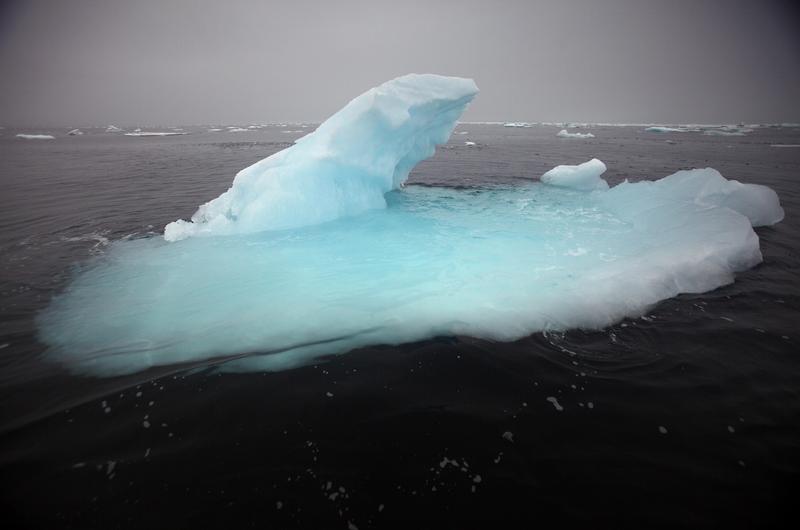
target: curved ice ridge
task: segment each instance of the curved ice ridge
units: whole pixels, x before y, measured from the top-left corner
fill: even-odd
[[[164,238],[170,242],[198,235],[221,235],[291,228],[315,224],[386,206],[384,194],[401,186],[414,166],[420,161],[433,155],[436,146],[446,142],[466,106],[479,91],[473,80],[428,74],[410,74],[387,82],[360,95],[323,123],[312,133],[298,140],[295,145],[266,158],[239,172],[229,190],[199,208],[190,222],[179,220],[165,226]]]

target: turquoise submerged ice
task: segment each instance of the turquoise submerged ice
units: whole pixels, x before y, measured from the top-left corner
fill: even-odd
[[[192,223],[177,224],[171,242],[160,237],[115,242],[107,253],[86,267],[39,318],[41,339],[50,346],[49,355],[77,372],[105,375],[135,372],[153,366],[228,360],[223,366],[231,370],[281,370],[361,346],[400,343],[444,335],[466,335],[506,341],[546,329],[601,328],[628,316],[638,316],[654,303],[684,292],[704,292],[733,281],[734,273],[761,262],[758,238],[752,227],[776,223],[784,216],[776,195],[770,188],[727,180],[713,169],[683,171],[657,181],[628,182],[609,188],[601,176],[606,166],[597,159],[578,166],[558,166],[544,180],[520,186],[467,189],[398,187],[416,161],[432,153],[433,145],[445,141],[460,113],[476,90],[470,81],[420,76],[391,81],[407,86],[409,99],[394,100],[386,117],[370,103],[345,121],[352,144],[343,143],[347,156],[330,146],[338,131],[327,122],[320,127],[325,141],[311,137],[288,150],[300,154],[306,145],[325,145],[333,158],[297,159],[289,169],[281,166],[291,155],[276,155],[240,173],[230,191],[206,206]],[[278,184],[266,182],[271,171],[288,171],[298,178],[277,176]],[[321,166],[319,176],[296,168]],[[397,144],[392,140],[393,126],[404,133]],[[272,213],[286,199],[292,207]],[[361,193],[380,199],[357,200]],[[358,136],[360,119],[366,129]]]

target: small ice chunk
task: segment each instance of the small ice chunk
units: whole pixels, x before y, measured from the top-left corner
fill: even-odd
[[[548,185],[573,189],[583,191],[604,190],[609,188],[608,183],[600,177],[606,170],[606,165],[601,161],[595,158],[591,160],[578,165],[559,165],[543,174],[540,179],[543,183]]]
[[[596,137],[591,133],[578,133],[580,132],[572,133],[568,132],[566,129],[562,129],[557,135],[558,137],[563,138],[567,138],[586,139]]]
[[[658,430],[661,434],[667,434],[668,431],[667,431],[666,427],[662,426],[660,426],[659,425]]]
[[[72,129],[74,130],[70,130],[67,134],[71,136],[76,136],[85,134],[79,129]]]
[[[687,132],[688,129],[680,127],[653,126],[645,128],[645,132],[666,133],[676,132],[680,133]]]
[[[551,396],[546,398],[546,401],[552,403],[555,409],[560,412],[564,410],[563,408],[558,401],[556,397]]]
[[[470,146],[468,147],[475,146],[476,146],[476,143],[472,141],[466,141],[464,142],[465,146]]]
[[[35,140],[50,140],[55,139],[53,135],[37,134],[17,134],[16,136],[17,138]]]
[[[502,434],[502,438],[509,442],[513,442],[513,433],[509,431],[507,431]]]

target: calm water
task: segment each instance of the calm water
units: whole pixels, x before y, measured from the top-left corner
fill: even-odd
[[[446,147],[414,170],[409,184],[466,187],[527,182],[555,165],[599,158],[608,165],[608,182],[658,178],[684,168],[712,166],[729,178],[772,186],[780,196],[787,218],[777,226],[758,230],[765,263],[738,276],[736,283],[713,292],[663,301],[642,319],[626,320],[605,331],[536,335],[510,344],[461,337],[362,349],[309,366],[280,373],[219,374],[210,367],[170,368],[111,379],[79,377],[41,359],[45,347],[36,340],[35,317],[67,283],[74,271],[116,239],[150,237],[176,218],[188,218],[200,204],[226,190],[236,171],[285,147],[310,128],[270,127],[243,133],[206,132],[207,128],[186,128],[187,136],[136,138],[89,129],[84,136],[68,137],[65,130],[0,130],[0,177],[5,207],[0,210],[0,468],[3,518],[20,527],[64,528],[255,527],[278,528],[406,528],[525,527],[555,524],[598,526],[768,526],[786,519],[800,479],[800,255],[800,148],[772,146],[800,144],[800,128],[761,128],[743,137],[645,133],[642,127],[594,127],[592,140],[558,139],[555,126],[518,129],[463,123]],[[51,141],[16,140],[17,132],[54,134]]]

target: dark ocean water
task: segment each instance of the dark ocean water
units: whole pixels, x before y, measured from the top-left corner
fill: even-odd
[[[135,138],[88,129],[86,136],[66,137],[66,130],[0,131],[0,327],[0,479],[3,528],[388,528],[675,527],[749,527],[790,525],[800,477],[800,220],[800,147],[800,131],[797,127],[759,128],[743,137],[645,133],[642,127],[592,127],[595,140],[558,139],[555,126],[519,129],[462,123],[448,145],[412,172],[411,185],[468,187],[529,182],[557,164],[575,164],[596,156],[608,165],[608,182],[660,178],[681,169],[712,166],[729,178],[768,185],[778,192],[787,217],[775,227],[757,229],[765,262],[737,276],[735,284],[707,293],[663,301],[642,318],[627,320],[603,331],[536,335],[508,344],[456,336],[403,345],[368,347],[300,368],[277,373],[221,374],[208,366],[172,367],[116,378],[79,377],[42,358],[45,347],[36,339],[35,317],[66,285],[77,267],[103,252],[111,240],[155,236],[169,221],[190,216],[198,205],[225,191],[238,170],[289,145],[309,127],[270,127],[238,134],[186,127],[186,136]],[[55,141],[20,140],[17,132],[54,134]]]

